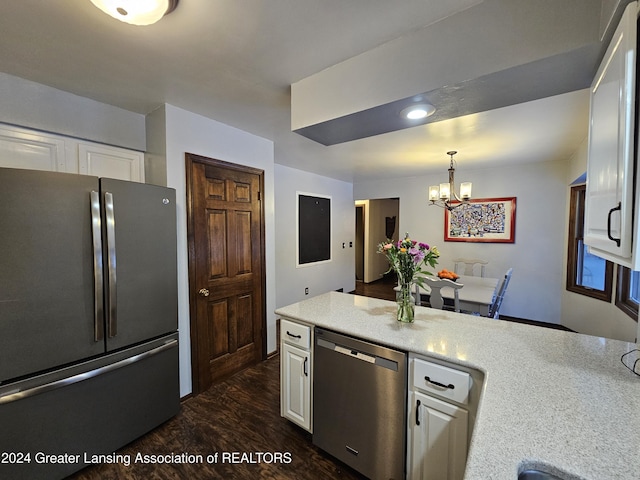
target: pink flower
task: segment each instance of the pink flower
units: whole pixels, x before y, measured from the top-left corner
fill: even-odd
[[[390,243],[383,245],[383,250],[389,250],[393,248],[393,245]]]

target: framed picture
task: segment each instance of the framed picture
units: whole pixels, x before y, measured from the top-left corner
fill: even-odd
[[[444,241],[470,242],[503,243],[515,243],[516,197],[498,198],[474,199],[458,206],[451,211],[445,210],[444,223]],[[451,202],[455,204],[460,202]]]
[[[297,221],[297,266],[301,266],[330,261],[331,257],[331,197],[297,192]]]

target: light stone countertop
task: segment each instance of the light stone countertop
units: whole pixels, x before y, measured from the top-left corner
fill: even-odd
[[[465,480],[516,480],[519,471],[527,467],[538,467],[569,480],[640,479],[640,378],[623,366],[620,360],[622,354],[638,348],[637,344],[416,306],[415,323],[405,324],[395,321],[395,302],[335,292],[330,292],[276,310],[277,315],[347,334],[405,351],[443,359],[482,371],[485,378],[467,462]]]

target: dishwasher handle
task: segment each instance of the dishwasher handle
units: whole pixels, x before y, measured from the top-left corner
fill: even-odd
[[[365,352],[352,348],[340,345],[316,336],[316,346],[325,348],[331,351],[365,362],[378,367],[382,367],[394,371],[398,371],[398,362],[393,360]]]
[[[356,359],[370,363],[376,363],[376,357],[367,354],[354,349],[352,349],[338,345],[335,345],[333,350],[337,352],[351,357]]]

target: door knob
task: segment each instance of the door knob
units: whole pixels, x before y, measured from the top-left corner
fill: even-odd
[[[204,297],[208,297],[210,293],[208,289],[204,288],[201,288],[198,293],[202,296]]]

